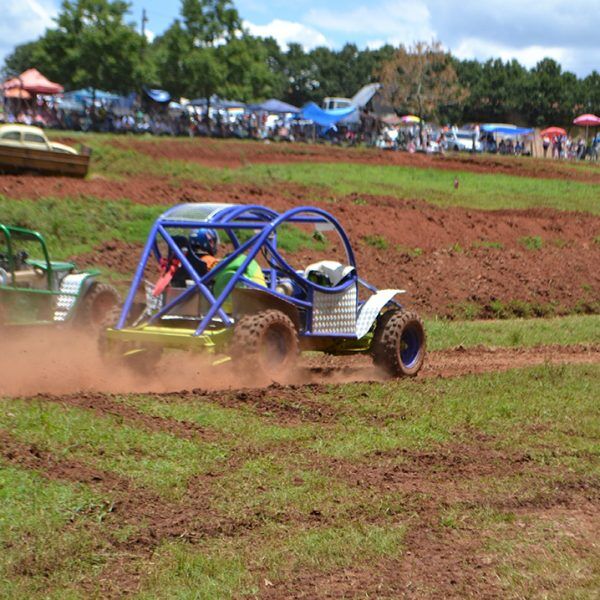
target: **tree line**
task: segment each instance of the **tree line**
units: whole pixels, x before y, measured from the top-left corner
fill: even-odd
[[[181,0],[179,15],[163,34],[149,42],[128,19],[130,5],[122,0],[64,0],[54,26],[34,41],[17,46],[5,60],[4,75],[11,76],[33,66],[68,89],[88,87],[126,94],[146,86],[168,90],[175,97],[208,97],[212,95],[249,102],[275,97],[296,105],[311,101],[319,103],[326,96],[351,97],[361,87],[369,82],[384,81],[386,88],[385,99],[397,113],[416,112],[427,118],[447,122],[509,121],[532,125],[569,125],[576,114],[600,111],[600,75],[596,70],[583,79],[564,69],[554,60],[546,57],[530,70],[515,60],[460,60],[444,51],[439,43],[394,47],[388,44],[378,49],[360,49],[350,42],[337,50],[321,46],[308,52],[299,44],[292,43],[284,51],[273,38],[254,37],[246,30],[232,0]]]

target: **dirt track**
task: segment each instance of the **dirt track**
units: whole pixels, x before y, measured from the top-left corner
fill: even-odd
[[[114,393],[152,392],[165,393],[197,389],[208,391],[240,388],[253,385],[247,376],[241,378],[226,364],[216,369],[212,367],[210,359],[182,353],[166,354],[153,374],[141,377],[125,369],[117,370],[104,364],[98,354],[93,340],[83,335],[56,332],[47,334],[42,339],[38,334],[20,335],[17,340],[3,339],[1,349],[4,356],[3,376],[0,382],[0,396],[28,396],[42,393],[66,394],[84,391]],[[429,353],[419,378],[455,376],[512,369],[547,363],[600,363],[600,344],[564,346],[548,346],[515,349],[478,347],[469,349],[456,349]],[[290,378],[289,385],[341,383],[356,381],[385,381],[385,376],[375,368],[367,356],[347,357],[320,356],[302,359],[297,373]],[[256,382],[262,389],[269,382]]]

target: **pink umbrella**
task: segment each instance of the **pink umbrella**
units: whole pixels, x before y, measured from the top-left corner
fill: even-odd
[[[600,117],[593,114],[583,114],[574,119],[573,124],[580,126],[585,126],[586,130],[586,144],[587,146],[588,132],[588,127],[594,127],[600,125]]]
[[[596,126],[600,125],[600,117],[593,114],[583,114],[574,119],[573,124],[580,126]]]

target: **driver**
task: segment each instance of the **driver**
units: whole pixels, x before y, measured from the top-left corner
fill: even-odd
[[[218,262],[216,256],[218,252],[219,239],[216,230],[203,228],[191,232],[189,236],[189,245],[192,256],[192,264],[200,276],[204,275],[214,267]]]
[[[178,240],[178,244],[191,264],[197,274],[202,277],[218,263],[216,256],[218,249],[219,240],[217,232],[213,229],[207,229],[204,228],[192,231],[187,239],[183,238]],[[179,266],[172,279],[172,284],[176,287],[186,287],[186,279],[191,279],[184,266]]]

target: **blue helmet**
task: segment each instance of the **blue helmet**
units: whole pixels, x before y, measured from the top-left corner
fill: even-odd
[[[215,256],[217,252],[219,240],[217,232],[213,229],[201,228],[190,233],[189,240],[190,249],[197,254],[208,254]]]

